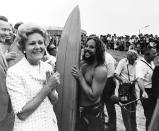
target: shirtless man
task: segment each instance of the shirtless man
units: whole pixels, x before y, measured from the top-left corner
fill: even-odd
[[[94,36],[88,38],[86,44],[82,58],[80,69],[77,68],[79,67],[73,66],[72,69],[72,74],[80,84],[79,97],[79,112],[77,118],[78,127],[76,128],[80,131],[102,131],[104,130],[103,111],[104,106],[101,102],[101,98],[105,84],[106,84],[107,76],[107,70],[105,65],[104,64],[105,60],[104,53],[104,47],[102,43],[98,37]]]

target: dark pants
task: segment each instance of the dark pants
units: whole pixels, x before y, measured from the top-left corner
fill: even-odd
[[[144,110],[144,114],[146,119],[146,131],[148,130],[149,125],[151,121],[152,116],[157,102],[157,98],[152,95],[152,90],[150,89],[145,89],[145,90],[147,93],[149,97],[148,99],[143,99],[142,101],[142,105]]]
[[[131,103],[133,104],[128,105],[124,108],[128,109],[126,110],[122,108],[121,107],[121,111],[123,119],[123,120],[126,130],[127,131],[137,131],[136,116],[136,103]]]
[[[111,98],[112,94],[113,96],[115,92],[116,83],[113,77],[109,78],[108,77],[106,85],[103,92],[102,99],[104,102],[106,106],[108,114],[109,121],[108,122],[108,127],[109,131],[116,131],[116,112],[114,103],[112,102],[110,98]]]
[[[102,103],[98,103],[98,104],[92,106],[84,107],[80,107],[79,110],[77,118],[76,129],[76,131],[104,131],[104,127],[103,112],[104,105]]]
[[[121,111],[123,119],[124,125],[126,129],[126,131],[137,131],[136,116],[136,102],[129,104],[127,106],[123,106],[126,108],[124,109],[125,108],[121,108]],[[121,85],[120,83],[119,87],[119,91],[118,89],[119,94],[119,98],[121,103],[125,104],[134,100],[136,100],[135,84],[123,84]],[[124,99],[121,98],[126,98]]]

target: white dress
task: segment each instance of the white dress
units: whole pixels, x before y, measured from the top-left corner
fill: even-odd
[[[15,121],[13,131],[58,131],[57,122],[57,120],[55,114],[53,110],[53,105],[52,105],[47,96],[44,100],[36,110],[25,120],[20,120],[17,116],[16,114],[21,111],[24,105],[39,93],[39,92],[43,87],[43,83],[46,79],[46,73],[49,69],[51,72],[52,68],[49,64],[42,62],[39,63],[41,64],[37,66],[33,66],[29,64],[25,57],[15,65],[8,70],[6,84],[7,82],[7,87],[11,100],[13,108],[13,110],[15,114]]]

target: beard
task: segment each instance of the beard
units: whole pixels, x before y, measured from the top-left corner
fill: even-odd
[[[94,62],[95,58],[95,57],[94,53],[93,53],[89,51],[84,51],[84,53],[82,57],[82,58],[86,63],[91,64]],[[85,54],[88,53],[91,55],[88,57],[86,57]]]

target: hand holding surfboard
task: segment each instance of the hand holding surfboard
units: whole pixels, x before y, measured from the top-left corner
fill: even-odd
[[[72,75],[71,73],[73,65],[77,65],[79,67],[80,54],[81,48],[81,31],[80,14],[78,6],[76,6],[71,13],[66,22],[64,27],[58,48],[57,57],[56,68],[57,70],[60,74],[61,79],[60,88],[56,89],[59,95],[59,99],[55,108],[55,111],[57,116],[59,128],[60,131],[74,131],[75,127],[76,116],[77,102],[77,85],[76,81]]]

